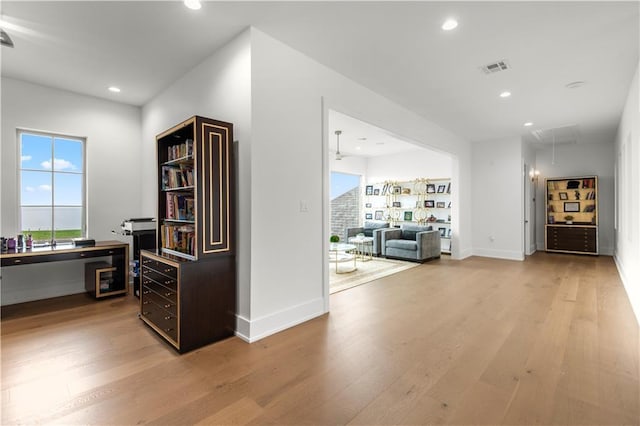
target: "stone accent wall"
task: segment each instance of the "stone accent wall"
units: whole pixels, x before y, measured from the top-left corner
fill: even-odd
[[[346,232],[346,227],[356,227],[360,226],[360,211],[361,207],[360,202],[361,197],[360,195],[361,191],[360,187],[356,187],[331,201],[331,235],[340,235],[340,242],[345,242]]]

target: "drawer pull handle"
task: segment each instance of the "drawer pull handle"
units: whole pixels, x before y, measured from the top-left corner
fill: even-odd
[[[168,268],[164,269],[164,272],[170,272],[174,269],[172,268]]]
[[[164,318],[165,320],[169,320],[173,318],[172,317],[170,314],[169,316],[165,316]]]
[[[144,292],[143,290],[143,294],[148,294],[151,292],[149,290],[145,290]]]
[[[169,308],[173,306],[172,304],[166,304],[165,303],[164,308]]]
[[[173,280],[168,280],[163,283],[168,285],[173,283]]]
[[[109,254],[113,254],[115,252],[113,250],[109,250]]]
[[[15,262],[13,263],[20,263],[23,261],[19,259],[17,259],[13,261]]]
[[[151,302],[147,301],[143,301],[143,305],[149,304]]]
[[[81,253],[80,255],[81,257],[85,257],[87,255],[85,253]]]
[[[171,292],[166,292],[165,295],[166,296],[168,297],[173,295],[173,293]]]
[[[174,330],[173,328],[167,328],[163,330],[165,330],[165,332],[170,332]]]
[[[149,312],[147,311],[143,311],[142,314],[144,316],[148,316],[149,314]]]

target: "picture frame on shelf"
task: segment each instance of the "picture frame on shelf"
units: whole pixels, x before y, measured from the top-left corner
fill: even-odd
[[[377,196],[380,195],[380,190],[381,189],[377,188],[373,190],[373,195]]]
[[[383,220],[383,215],[385,213],[381,210],[376,210],[375,213],[375,220]]]
[[[425,208],[434,208],[435,206],[435,201],[433,200],[425,200],[424,205]]]
[[[450,227],[447,231],[447,237],[450,238],[451,238],[451,229]]]
[[[427,184],[426,187],[426,192],[429,193],[436,193],[436,189],[435,184]]]
[[[436,208],[445,208],[445,202],[443,201],[440,201],[436,202]]]
[[[365,206],[365,208],[372,208],[372,203],[366,203]]]
[[[372,220],[373,218],[373,214],[371,213],[366,213],[365,215],[365,219],[368,220]]]
[[[451,208],[451,201],[449,201],[447,208]]]
[[[393,186],[393,192],[391,193],[396,194],[401,194],[402,190],[402,187],[400,186]]]
[[[367,185],[366,188],[366,192],[365,190],[366,195],[373,195],[373,185]]]
[[[568,194],[565,192],[560,192],[559,195],[559,199],[562,200],[568,200]]]
[[[438,185],[437,189],[437,193],[444,193],[445,191],[446,186],[443,183],[442,185]]]
[[[446,235],[447,228],[443,227],[439,227],[438,229],[440,233],[441,238],[442,237],[445,237]]]
[[[446,193],[451,193],[451,183],[450,181],[447,185]]]
[[[405,211],[404,214],[404,221],[412,221],[413,219],[413,215],[412,211]]]
[[[576,201],[573,201],[569,202],[564,202],[564,212],[580,212],[580,202]]]
[[[392,207],[399,207],[397,208],[401,207],[401,202],[397,201],[393,201],[395,202],[392,202]]]

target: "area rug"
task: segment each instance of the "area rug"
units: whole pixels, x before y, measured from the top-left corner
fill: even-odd
[[[330,294],[360,285],[392,274],[418,266],[418,263],[408,262],[378,258],[374,258],[365,262],[357,260],[357,270],[347,273],[336,274],[335,264],[330,262]],[[339,271],[343,270],[344,266],[339,265]]]

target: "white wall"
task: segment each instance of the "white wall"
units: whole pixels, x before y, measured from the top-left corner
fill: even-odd
[[[261,32],[252,29],[252,203],[267,208],[252,215],[251,314],[243,327],[253,340],[325,312],[328,307],[327,243],[328,239],[328,172],[329,168],[328,147],[329,129],[327,120],[329,108],[412,140],[435,144],[437,148],[458,154],[463,165],[459,170],[463,180],[469,180],[469,143],[327,68]],[[467,194],[461,190],[464,218],[468,217],[470,208]],[[300,212],[300,201],[307,203],[308,211]],[[470,247],[469,241],[462,238],[462,247]]]
[[[537,244],[539,249],[544,250],[545,198],[545,178],[566,177],[576,177],[594,175],[598,175],[598,216],[599,250],[600,254],[613,255],[614,198],[614,146],[613,141],[599,140],[600,141],[555,146],[555,155],[551,145],[537,150],[536,162],[540,175],[537,187],[537,197],[540,201],[537,206],[536,216]]]
[[[1,234],[6,237],[18,233],[19,221],[18,212],[19,192],[17,186],[18,145],[16,135],[16,128],[36,130],[86,137],[86,148],[88,236],[97,240],[111,240],[116,239],[111,230],[119,231],[122,219],[141,216],[140,193],[140,112],[139,108],[28,83],[10,78],[2,78],[2,133]],[[62,263],[2,268],[2,305],[82,292],[84,288],[82,262],[60,262]]]
[[[640,126],[639,77],[640,63],[634,77],[619,126],[615,143],[615,148],[618,196],[616,200],[618,217],[615,233],[615,260],[638,321],[640,324],[640,222],[640,154]]]
[[[473,177],[472,190],[472,243],[474,255],[517,260],[524,260],[523,243],[524,234],[523,223],[523,195],[522,146],[520,138],[510,138],[498,140],[473,143],[472,147],[473,155],[472,173]]]
[[[536,168],[536,153],[532,144],[522,139],[523,172],[525,181],[524,188],[524,200],[525,240],[525,255],[532,255],[536,250],[536,204],[537,200],[536,195],[536,189],[537,181],[533,179]]]
[[[142,108],[142,155],[143,161],[142,201],[145,214],[157,217],[156,146],[156,135],[186,119],[194,115],[198,115],[233,123],[234,127],[234,139],[238,141],[237,148],[237,241],[238,289],[238,313],[242,316],[249,315],[250,288],[251,236],[252,193],[251,182],[251,56],[249,32],[245,31],[214,54],[160,93]],[[256,205],[257,212],[275,207],[270,203]],[[284,190],[275,186],[270,191]]]
[[[452,163],[451,156],[433,150],[425,149],[413,151],[380,157],[371,158],[368,162],[367,179],[368,183],[384,182],[385,180],[404,181],[411,181],[417,178],[450,178],[452,174]]]

